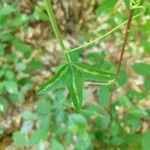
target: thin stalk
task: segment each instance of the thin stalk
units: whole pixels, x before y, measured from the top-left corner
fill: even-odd
[[[129,18],[128,16],[128,21],[125,34],[124,40],[121,51],[120,56],[120,57],[117,70],[117,79],[120,73],[120,69],[122,64],[124,53],[128,43],[129,35],[132,21],[134,12],[134,9],[132,9],[131,11],[130,9]]]
[[[63,42],[63,40],[60,32],[56,21],[55,14],[54,14],[51,2],[51,0],[44,0],[46,8],[47,11],[49,16],[50,22],[54,31],[56,37],[62,50],[66,56],[68,63],[71,64],[71,59],[69,55],[70,52],[76,51],[89,46],[92,45],[97,42],[103,38],[107,36],[118,29],[119,28],[125,24],[128,23],[127,26],[126,34],[125,36],[125,40],[122,48],[119,64],[117,71],[118,76],[119,75],[121,64],[123,57],[125,49],[128,39],[129,29],[130,31],[131,20],[136,18],[140,16],[143,13],[138,14],[134,16],[133,15],[134,9],[139,9],[137,8],[143,9],[144,12],[145,8],[141,6],[137,6],[140,4],[138,2],[137,5],[133,5],[130,13],[129,19],[125,21],[105,34],[101,36],[100,35],[95,39],[87,43],[75,48],[73,48],[69,50],[67,50]]]
[[[133,19],[134,9],[131,9],[129,14],[128,21],[127,25],[124,39],[120,54],[120,57],[118,65],[117,70],[116,83],[118,80],[118,79],[120,72],[121,67],[123,59],[124,53],[128,43],[129,35],[131,27],[131,24]],[[111,104],[113,93],[114,91],[113,90],[115,86],[114,83],[112,89],[112,90],[110,94],[110,103],[107,109],[108,111],[109,109],[109,107]]]
[[[66,52],[66,48],[63,42],[63,39],[59,30],[59,28],[56,21],[55,14],[54,14],[51,2],[51,0],[44,0],[44,1],[46,8],[50,21],[50,22],[52,26],[52,28],[58,41],[60,46],[66,57],[69,64],[71,64],[71,59],[67,51]]]
[[[126,24],[128,21],[127,19],[126,21],[125,21],[119,25],[108,32],[101,36],[99,34],[97,38],[87,43],[75,48],[73,48],[67,51],[70,52],[68,53],[73,52],[79,50],[83,48],[87,48],[87,47],[92,45],[104,38],[112,33],[118,29],[122,26]],[[134,19],[140,16],[141,14],[142,13],[136,15],[132,18]]]
[[[87,43],[82,45],[75,48],[73,48],[69,50],[66,49],[62,39],[62,37],[59,30],[55,17],[52,7],[51,2],[51,0],[44,0],[49,17],[50,21],[50,22],[55,33],[57,39],[62,49],[65,53],[65,54],[68,53],[79,50],[83,48],[85,48],[91,45],[92,45],[102,39],[115,31],[122,26],[128,22],[128,20],[125,21],[105,34],[101,36],[100,35],[95,39]],[[136,9],[143,9],[143,12],[145,11],[145,8],[141,6],[133,6],[133,9],[131,10]],[[134,19],[140,16],[143,13],[141,13],[139,14],[138,14],[132,17],[134,18],[131,19]],[[68,57],[69,55],[68,54],[66,55],[68,60],[69,60]]]
[[[64,45],[62,37],[60,32],[56,21],[55,14],[54,14],[51,2],[51,0],[44,0],[44,1],[46,8],[50,21],[51,24],[56,37],[59,43],[59,44],[61,47],[64,53],[66,50],[65,45]]]

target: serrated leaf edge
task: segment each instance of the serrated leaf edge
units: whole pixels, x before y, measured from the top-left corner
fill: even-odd
[[[87,69],[81,66],[79,66],[80,64],[75,64],[75,63],[73,63],[73,66],[75,66],[77,69],[85,73],[87,73],[87,74],[91,74],[91,75],[100,76],[100,75],[104,77],[111,77],[111,75],[115,75],[115,74],[111,74],[112,73],[104,72],[104,71],[98,71],[98,70],[91,68],[92,69],[92,72],[88,70],[88,67],[90,69],[90,67],[84,64],[85,67],[87,67]],[[82,64],[81,64],[82,65]],[[94,70],[95,70],[95,71]],[[100,73],[101,72],[101,73]],[[104,73],[104,74],[103,74]]]
[[[47,90],[48,88],[50,88],[52,85],[51,84],[54,84],[67,73],[67,70],[68,70],[68,64],[67,64],[61,67],[51,79],[40,87],[40,89],[37,91],[38,94],[41,94],[44,93],[43,91]],[[59,78],[56,78],[57,75],[59,72],[61,72],[60,74],[60,77]],[[54,80],[54,82],[51,81],[55,78],[56,78],[56,80]],[[65,69],[63,70],[63,68]],[[65,67],[65,68],[64,67]],[[62,72],[61,71],[62,71]],[[51,83],[52,82],[52,83]]]
[[[74,92],[73,94],[75,94],[76,99],[72,99],[73,103],[74,103],[74,107],[78,110],[80,109],[81,105],[82,98],[81,101],[79,96],[77,87],[74,74],[73,66],[71,63],[70,68],[71,74],[71,78],[72,82],[71,83],[71,87]],[[70,92],[70,94],[71,94],[71,93]]]

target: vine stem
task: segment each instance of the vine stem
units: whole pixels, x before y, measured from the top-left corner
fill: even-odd
[[[119,76],[122,63],[124,54],[126,48],[128,43],[129,35],[131,27],[133,15],[134,13],[134,9],[131,9],[129,14],[128,21],[125,34],[124,40],[121,50],[120,57],[117,69],[117,78],[118,80],[118,76]]]
[[[125,35],[123,43],[121,50],[120,56],[118,64],[117,71],[116,82],[117,82],[119,77],[122,63],[125,51],[128,44],[129,36],[130,31],[132,23],[134,13],[134,9],[131,9],[129,15],[127,24],[126,28]],[[110,96],[110,105],[111,103],[114,90],[113,92],[113,90],[115,85],[113,83],[113,88],[111,93]],[[109,109],[109,106],[108,107]]]
[[[66,49],[62,39],[61,33],[60,32],[56,21],[55,14],[54,14],[51,2],[51,0],[44,0],[44,1],[46,8],[50,21],[50,22],[52,26],[52,28],[59,43],[59,44],[63,51],[67,50]]]
[[[71,65],[71,60],[69,55],[64,44],[63,39],[58,26],[57,23],[54,12],[52,7],[51,0],[44,0],[45,5],[49,18],[50,22],[52,26],[52,28],[58,41],[60,46],[66,57],[69,65],[70,63]]]
[[[77,47],[69,49],[68,52],[68,53],[73,52],[79,50],[83,48],[87,48],[87,47],[92,45],[104,38],[112,33],[124,25],[129,21],[127,20],[123,22],[122,23],[111,30],[106,33],[102,35],[98,35],[97,38],[96,38],[93,40],[92,40],[89,42]],[[141,14],[142,13],[138,14],[134,16],[133,15],[133,19],[134,19],[140,16]]]

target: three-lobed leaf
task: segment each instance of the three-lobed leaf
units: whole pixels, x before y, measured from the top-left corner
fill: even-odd
[[[51,90],[57,89],[63,87],[63,86],[67,86],[71,98],[76,109],[76,110],[80,110],[82,106],[83,93],[82,90],[83,86],[83,82],[89,80],[93,81],[108,82],[115,79],[115,75],[111,73],[102,71],[99,70],[84,64],[77,63],[73,63],[71,64],[67,64],[60,68],[56,74],[46,83],[39,89],[38,93],[40,94],[44,94]]]

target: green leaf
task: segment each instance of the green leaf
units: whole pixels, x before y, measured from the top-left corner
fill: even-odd
[[[90,134],[87,133],[89,132],[83,132],[79,133],[79,135],[77,137],[76,150],[85,150],[90,149],[90,145],[92,144],[92,136],[91,138]]]
[[[64,111],[59,110],[57,113],[56,118],[56,123],[59,123],[57,124],[64,122],[65,120],[65,115]]]
[[[8,69],[5,73],[5,77],[9,80],[10,80],[14,79],[15,75],[13,71],[9,70]]]
[[[23,103],[25,98],[24,94],[20,92],[17,92],[10,95],[10,97],[12,102],[15,103],[20,102],[18,103]]]
[[[83,82],[81,77],[77,71],[72,67],[74,66],[70,66],[73,68],[69,69],[72,71],[70,71],[71,77],[71,82],[68,86],[69,92],[75,108],[78,110],[80,110],[80,109],[82,105],[83,94],[82,92]]]
[[[102,107],[107,107],[109,103],[110,97],[110,87],[108,86],[102,86],[99,93],[99,102]]]
[[[3,90],[3,84],[4,83],[0,82],[0,94],[2,94]]]
[[[48,132],[46,130],[42,129],[39,129],[37,130],[33,133],[29,139],[29,141],[31,146],[36,145],[45,140],[46,140],[47,136],[48,136]]]
[[[21,132],[27,134],[32,130],[33,130],[34,126],[33,128],[34,124],[34,121],[32,120],[27,120],[23,121],[20,131],[21,129]]]
[[[83,64],[75,63],[73,64],[76,68],[77,69],[84,74],[84,79],[87,80],[98,81],[107,82],[107,81],[115,79],[115,74],[114,74],[104,71],[99,70],[90,66]]]
[[[109,119],[111,119],[109,114],[105,114],[102,116],[98,117],[96,121],[97,121],[96,125],[97,123],[97,128],[101,130],[106,130],[104,129],[108,128],[109,124],[111,120]]]
[[[130,0],[124,0],[125,5],[128,10],[130,9]]]
[[[129,144],[131,146],[132,145],[136,145],[140,143],[141,139],[141,135],[135,134],[126,134],[124,138],[125,139],[125,143]]]
[[[137,63],[132,66],[132,67],[135,72],[141,75],[146,76],[150,76],[150,64],[141,63]]]
[[[40,127],[40,128],[44,129],[48,129],[50,125],[50,119],[51,119],[49,114],[47,115],[45,115],[41,116]]]
[[[148,93],[143,92],[139,92],[132,89],[129,89],[127,93],[128,97],[132,100],[134,99],[138,100],[142,100],[142,99],[146,98],[147,94]]]
[[[132,105],[130,101],[127,96],[123,96],[123,94],[119,99],[118,101],[119,105],[125,107],[126,108],[130,108]]]
[[[38,112],[42,114],[46,114],[50,112],[50,107],[49,103],[43,101],[39,101],[36,105]]]
[[[16,70],[20,71],[24,71],[26,68],[27,67],[26,64],[22,63],[23,62],[20,62],[16,63]]]
[[[148,117],[148,113],[146,112],[147,111],[142,108],[135,108],[127,112],[127,115],[131,117],[132,118],[138,118],[136,119],[140,118],[138,119],[147,118]]]
[[[87,122],[86,118],[82,115],[80,114],[73,114],[69,115],[69,129],[72,131],[77,133],[77,132],[81,133],[79,132],[84,131],[85,127],[86,129],[88,125]]]
[[[144,86],[146,90],[150,90],[150,79],[146,79],[144,82]]]
[[[61,67],[58,71],[48,82],[41,86],[42,87],[38,90],[38,94],[45,94],[49,91],[53,89],[57,89],[63,87],[65,84],[65,79],[66,81],[65,76],[66,74],[68,69],[68,65],[65,65]]]
[[[115,120],[111,122],[110,129],[109,129],[112,136],[117,136],[119,134],[120,130],[119,122],[116,122]]]
[[[6,111],[8,106],[7,101],[3,98],[1,98],[0,101],[0,112],[5,112]]]
[[[137,118],[135,118],[131,116],[130,116],[128,120],[125,120],[125,122],[126,122],[129,127],[130,125],[130,127],[132,131],[133,132],[134,132],[138,131],[141,127],[141,120]]]
[[[83,110],[82,109],[82,114],[83,112],[84,116],[89,117],[93,116],[97,117],[101,116],[102,117],[103,116],[103,112],[98,105],[94,104],[92,105],[91,105]]]
[[[4,76],[5,72],[5,71],[1,69],[0,72],[0,79]]]
[[[7,44],[0,44],[0,56],[4,56],[5,54],[5,50],[7,46]]]
[[[75,108],[79,111],[82,105],[83,93],[82,94],[83,81],[86,80],[91,80],[98,81],[100,80],[104,82],[107,82],[115,78],[115,75],[111,73],[106,72],[97,70],[98,69],[93,69],[93,68],[86,65],[80,64],[70,64],[66,65],[65,65],[59,69],[57,73],[53,76],[51,80],[50,80],[39,89],[38,93],[40,94],[44,94],[50,90],[60,88],[66,85],[68,89],[72,100]]]
[[[47,15],[45,14],[43,10],[39,9],[36,8],[36,9],[33,14],[33,17],[38,21],[48,21],[49,19]]]
[[[13,6],[7,5],[6,6],[1,8],[0,11],[0,19],[2,16],[6,16],[9,15],[14,12],[15,12],[15,8]]]
[[[113,136],[115,137],[112,137],[111,141],[110,141],[112,145],[118,146],[119,145],[123,144],[123,139],[122,138],[118,136]]]
[[[111,11],[117,2],[117,0],[106,0],[97,8],[96,13],[96,15],[99,16],[106,13]]]
[[[34,70],[41,70],[43,68],[43,64],[40,64],[42,63],[37,60],[32,60],[29,64],[30,68]]]
[[[125,70],[121,70],[120,73],[118,80],[118,82],[120,86],[124,86],[126,83],[128,78],[127,74]]]
[[[25,111],[22,113],[23,119],[27,120],[31,120],[32,121],[36,119],[36,118],[35,114],[30,111]]]
[[[24,133],[20,132],[16,132],[14,133],[13,134],[13,140],[17,146],[28,146],[28,139],[26,135]]]
[[[13,94],[18,93],[18,90],[17,83],[13,81],[5,81],[3,84],[5,88],[8,93]]]
[[[142,150],[149,150],[150,148],[150,130],[146,131],[148,132],[145,132],[142,138]]]
[[[64,150],[64,148],[62,144],[55,139],[53,139],[52,138],[51,143],[52,150]]]
[[[25,23],[27,23],[29,19],[27,15],[23,14],[17,14],[15,18],[13,20],[12,25],[13,27],[17,27],[21,25],[25,25]]]
[[[17,39],[13,41],[13,46],[14,46],[16,50],[20,51],[24,56],[25,58],[29,58],[31,53],[31,49],[29,45],[22,42],[18,39]]]

